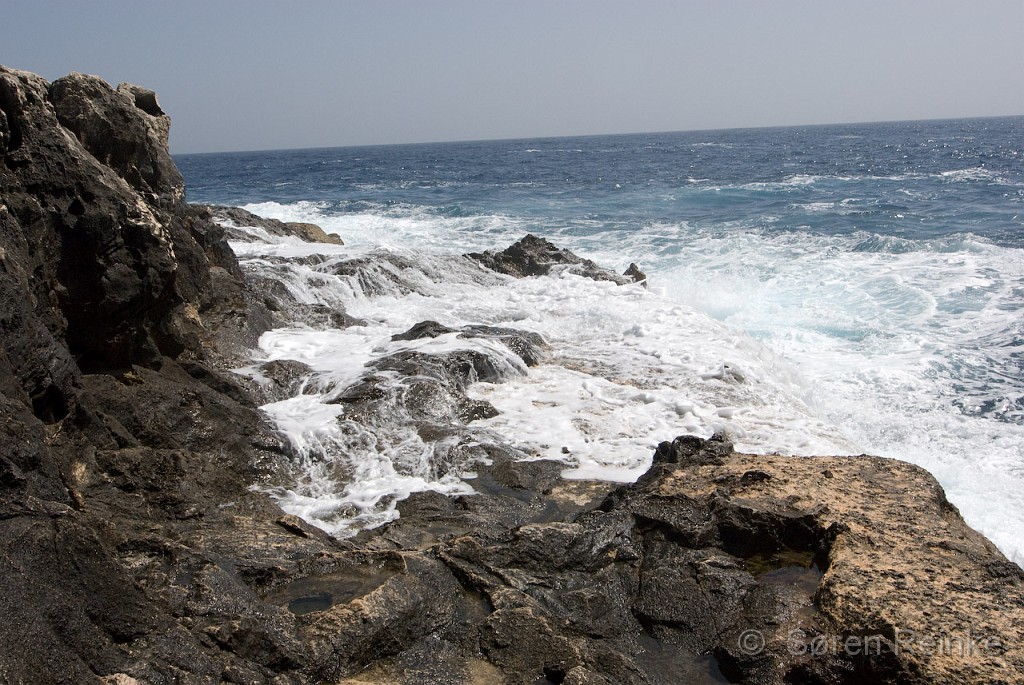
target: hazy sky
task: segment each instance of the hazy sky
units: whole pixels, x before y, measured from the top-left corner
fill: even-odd
[[[0,28],[0,63],[56,78],[72,70],[96,74],[115,84],[126,80],[154,89],[172,120],[173,152],[265,149],[844,122],[1024,114],[1024,0],[736,0],[671,1],[623,0],[462,0],[290,1],[250,0],[97,1],[5,0]]]

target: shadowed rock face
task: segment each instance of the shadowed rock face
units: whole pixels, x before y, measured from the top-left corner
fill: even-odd
[[[218,226],[202,220],[183,202],[183,183],[166,149],[168,124],[151,92],[127,85],[115,91],[97,78],[74,74],[51,84],[32,74],[0,68],[0,442],[0,611],[5,618],[0,627],[0,673],[11,682],[87,682],[127,667],[131,645],[156,636],[154,669],[170,673],[203,646],[183,633],[164,597],[168,585],[147,593],[144,578],[184,554],[174,523],[201,518],[219,503],[242,499],[259,469],[281,449],[238,384],[209,365],[253,342],[261,316],[247,294],[238,265]],[[199,660],[187,665],[190,672],[210,667]]]
[[[157,364],[162,356],[177,356],[187,349],[201,355],[200,343],[217,325],[206,325],[201,314],[225,313],[221,305],[234,296],[233,309],[244,310],[240,271],[219,227],[198,218],[183,202],[183,182],[166,149],[168,119],[142,110],[136,103],[150,104],[145,90],[126,86],[116,92],[98,78],[75,74],[50,84],[34,75],[6,70],[0,73],[0,104],[9,134],[3,169],[3,224],[6,255],[27,279],[14,299],[27,292],[33,295],[32,309],[51,334],[65,340],[79,367],[88,371]],[[228,287],[228,292],[210,286],[215,283]]]
[[[792,458],[735,454],[727,439],[684,436],[658,446],[651,470],[635,484],[612,490],[607,484],[561,481],[558,463],[520,461],[515,445],[475,444],[487,457],[473,482],[478,494],[449,499],[426,491],[401,502],[399,521],[342,542],[281,511],[251,484],[280,478],[290,456],[255,409],[254,389],[221,370],[268,328],[294,313],[286,302],[273,314],[260,305],[208,211],[183,204],[180,179],[166,151],[168,121],[151,91],[74,74],[51,85],[35,75],[0,68],[0,616],[0,681],[18,683],[572,683],[694,683],[823,684],[1023,682],[1024,574],[964,523],[929,474],[905,463],[871,457]],[[439,437],[494,409],[468,399],[466,387],[497,372],[487,354],[453,352],[437,356],[411,349],[384,358],[338,400],[367,415],[396,399],[374,391],[374,375],[416,381],[401,398],[409,415]],[[454,330],[427,320],[396,336],[397,341],[449,335],[491,339],[529,366],[544,362],[543,341],[525,332],[480,326]],[[295,361],[265,366],[274,393],[287,394],[306,369]],[[544,264],[577,264],[536,238],[519,276]]]

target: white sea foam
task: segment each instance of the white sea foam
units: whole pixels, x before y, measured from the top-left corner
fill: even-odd
[[[730,326],[746,331],[798,366],[802,396],[815,416],[836,427],[859,450],[908,460],[932,470],[970,523],[993,539],[1012,559],[1024,561],[1024,472],[1024,433],[1020,411],[1011,401],[1021,396],[1020,359],[1022,334],[1020,291],[1024,282],[1024,261],[1020,253],[969,238],[916,245],[917,249],[861,251],[863,237],[763,236],[748,234],[745,238],[704,236],[679,255],[679,265],[659,275],[672,283],[670,297],[706,311]],[[989,400],[995,406],[987,413],[964,412],[957,403],[969,397],[977,406]],[[992,370],[1002,368],[1012,377],[1003,388],[991,388]],[[1008,421],[995,419],[1001,405]]]
[[[494,403],[500,415],[474,424],[474,429],[513,442],[531,457],[561,460],[567,477],[628,481],[643,472],[657,443],[684,433],[706,436],[719,429],[729,431],[740,449],[757,453],[874,453],[913,461],[934,473],[969,523],[988,535],[1012,559],[1024,561],[1024,418],[1011,401],[1021,394],[1020,361],[1024,337],[1021,321],[1024,261],[1019,250],[998,247],[965,234],[926,243],[856,234],[839,237],[660,224],[609,240],[604,236],[552,235],[554,241],[613,268],[635,260],[647,271],[652,289],[595,282],[571,275],[517,280],[491,274],[451,253],[507,245],[529,229],[523,223],[499,217],[449,218],[409,210],[406,216],[334,215],[324,206],[303,204],[249,206],[251,210],[285,220],[314,221],[355,244],[336,248],[279,240],[272,244],[238,243],[245,268],[274,271],[302,301],[339,304],[368,324],[333,332],[293,328],[268,333],[261,340],[263,358],[303,360],[315,370],[308,396],[266,408],[305,460],[294,488],[277,491],[285,508],[339,534],[394,517],[394,500],[418,489],[467,492],[472,464],[455,465],[443,473],[431,466],[431,448],[413,435],[388,435],[347,424],[329,401],[364,373],[366,362],[397,349],[389,336],[427,318],[453,327],[471,323],[509,326],[540,333],[551,343],[552,355],[539,367],[509,374],[505,382],[473,385],[471,395]],[[365,281],[332,273],[330,260],[369,255],[400,260],[402,267],[372,276],[392,285],[368,292]],[[328,262],[313,267],[293,260],[305,250],[327,250]],[[452,346],[481,344],[451,337],[434,344]],[[993,386],[991,369],[1004,369],[1005,384]],[[812,183],[814,177],[794,177],[786,183]]]
[[[796,174],[788,177],[781,181],[773,182],[757,182],[742,184],[739,188],[754,190],[771,191],[776,191],[780,189],[795,188],[812,185],[825,177],[803,174]]]
[[[832,202],[813,202],[811,203],[805,203],[794,205],[810,213],[815,213],[830,212],[835,210],[836,203]]]
[[[942,172],[939,174],[942,178],[952,182],[966,182],[983,180],[999,180],[999,176],[990,170],[983,167],[972,167],[967,168]]]
[[[288,205],[272,202],[247,204],[244,208],[258,215],[281,220],[315,223],[328,232],[340,234],[347,244],[380,247],[399,247],[412,245],[440,252],[451,250],[452,236],[457,236],[460,248],[468,251],[491,249],[511,232],[526,231],[524,223],[519,219],[497,215],[458,217],[445,217],[423,211],[418,207],[377,205],[366,211],[347,213],[334,213],[327,203],[303,202]]]
[[[699,142],[691,144],[691,147],[698,148],[706,147],[707,148],[717,148],[730,149],[736,147],[736,145],[731,143],[711,142]]]
[[[258,363],[286,359],[303,362],[313,370],[302,395],[263,408],[290,441],[300,461],[295,485],[275,490],[284,508],[338,534],[391,519],[395,501],[422,488],[464,493],[470,486],[458,481],[459,467],[438,476],[429,447],[409,430],[359,427],[346,420],[332,399],[364,375],[369,361],[412,347],[429,354],[473,347],[508,365],[508,382],[473,386],[472,396],[492,402],[502,414],[475,424],[475,428],[518,447],[526,454],[565,462],[567,477],[630,481],[646,470],[657,442],[685,433],[707,436],[725,429],[745,448],[792,453],[849,449],[835,431],[809,416],[800,400],[774,383],[781,362],[760,345],[697,312],[637,286],[621,287],[564,273],[557,277],[519,280],[495,275],[460,257],[407,253],[406,287],[379,294],[368,293],[356,277],[331,275],[330,261],[311,265],[299,260],[276,272],[300,302],[334,304],[342,296],[348,313],[369,323],[340,330],[296,327],[271,331],[261,336],[259,359],[241,372],[260,378]],[[453,326],[475,323],[515,327],[540,333],[551,342],[554,353],[546,364],[529,371],[507,349],[486,340],[443,336],[425,341],[391,342],[390,336],[426,318]],[[317,247],[285,239],[271,244],[237,243],[245,268],[264,270],[283,255],[299,258]],[[343,248],[331,248],[332,259],[344,259]],[[390,253],[376,251],[376,260],[386,260]]]

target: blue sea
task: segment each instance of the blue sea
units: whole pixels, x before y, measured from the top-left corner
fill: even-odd
[[[345,247],[319,246],[321,261],[307,259],[311,247],[277,240],[233,244],[247,270],[281,279],[299,300],[341,306],[367,323],[349,330],[313,330],[301,324],[265,334],[254,362],[291,357],[309,363],[319,375],[325,398],[358,379],[363,364],[388,350],[390,335],[428,317],[451,326],[481,323],[535,330],[551,343],[550,359],[537,368],[515,370],[504,383],[481,383],[472,391],[502,411],[479,427],[521,446],[526,457],[564,460],[567,478],[635,479],[648,466],[654,444],[684,433],[728,432],[741,451],[805,455],[870,453],[904,459],[932,471],[966,519],[1018,563],[1024,561],[1024,205],[1024,117],[187,155],[177,157],[190,201],[241,206],[266,217],[315,223],[345,239]],[[402,435],[343,440],[330,426],[344,417],[308,393],[301,402],[264,408],[300,449],[320,457],[281,497],[284,506],[339,534],[394,517],[394,501],[415,490],[472,491],[472,465],[438,466],[438,452]],[[461,254],[505,247],[530,232],[620,272],[634,261],[648,276],[648,288],[597,283],[567,273],[520,281],[484,273]],[[345,277],[325,266],[356,257],[377,259],[376,283]],[[347,463],[341,474],[322,465],[331,454]]]

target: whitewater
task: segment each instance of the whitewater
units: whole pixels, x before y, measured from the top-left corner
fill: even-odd
[[[263,334],[251,363],[237,370],[262,383],[261,366],[273,360],[301,361],[310,368],[298,393],[262,408],[295,448],[293,481],[271,488],[282,507],[340,536],[394,519],[396,503],[413,491],[472,493],[474,462],[459,459],[457,445],[425,440],[416,431],[383,418],[354,422],[336,401],[375,361],[406,348],[428,353],[475,348],[494,359],[501,378],[469,386],[469,396],[492,403],[499,413],[467,424],[472,439],[506,441],[526,459],[560,460],[567,478],[630,482],[648,469],[655,445],[678,435],[726,432],[741,452],[802,455],[871,453],[911,461],[934,474],[965,518],[1018,564],[1024,562],[1024,165],[1018,131],[1024,118],[995,119],[179,156],[191,201],[238,205],[264,217],[315,223],[344,237],[344,246],[307,243],[242,226],[248,237],[231,243],[248,273],[277,280],[296,301],[344,310],[355,323],[341,327],[301,322]],[[532,232],[620,273],[633,261],[648,274],[647,287],[595,281],[567,272],[520,280],[488,271],[462,254],[504,247]],[[422,340],[391,340],[424,319],[448,326],[499,326],[538,333],[549,346],[541,364],[531,367],[494,340],[449,334]]]

